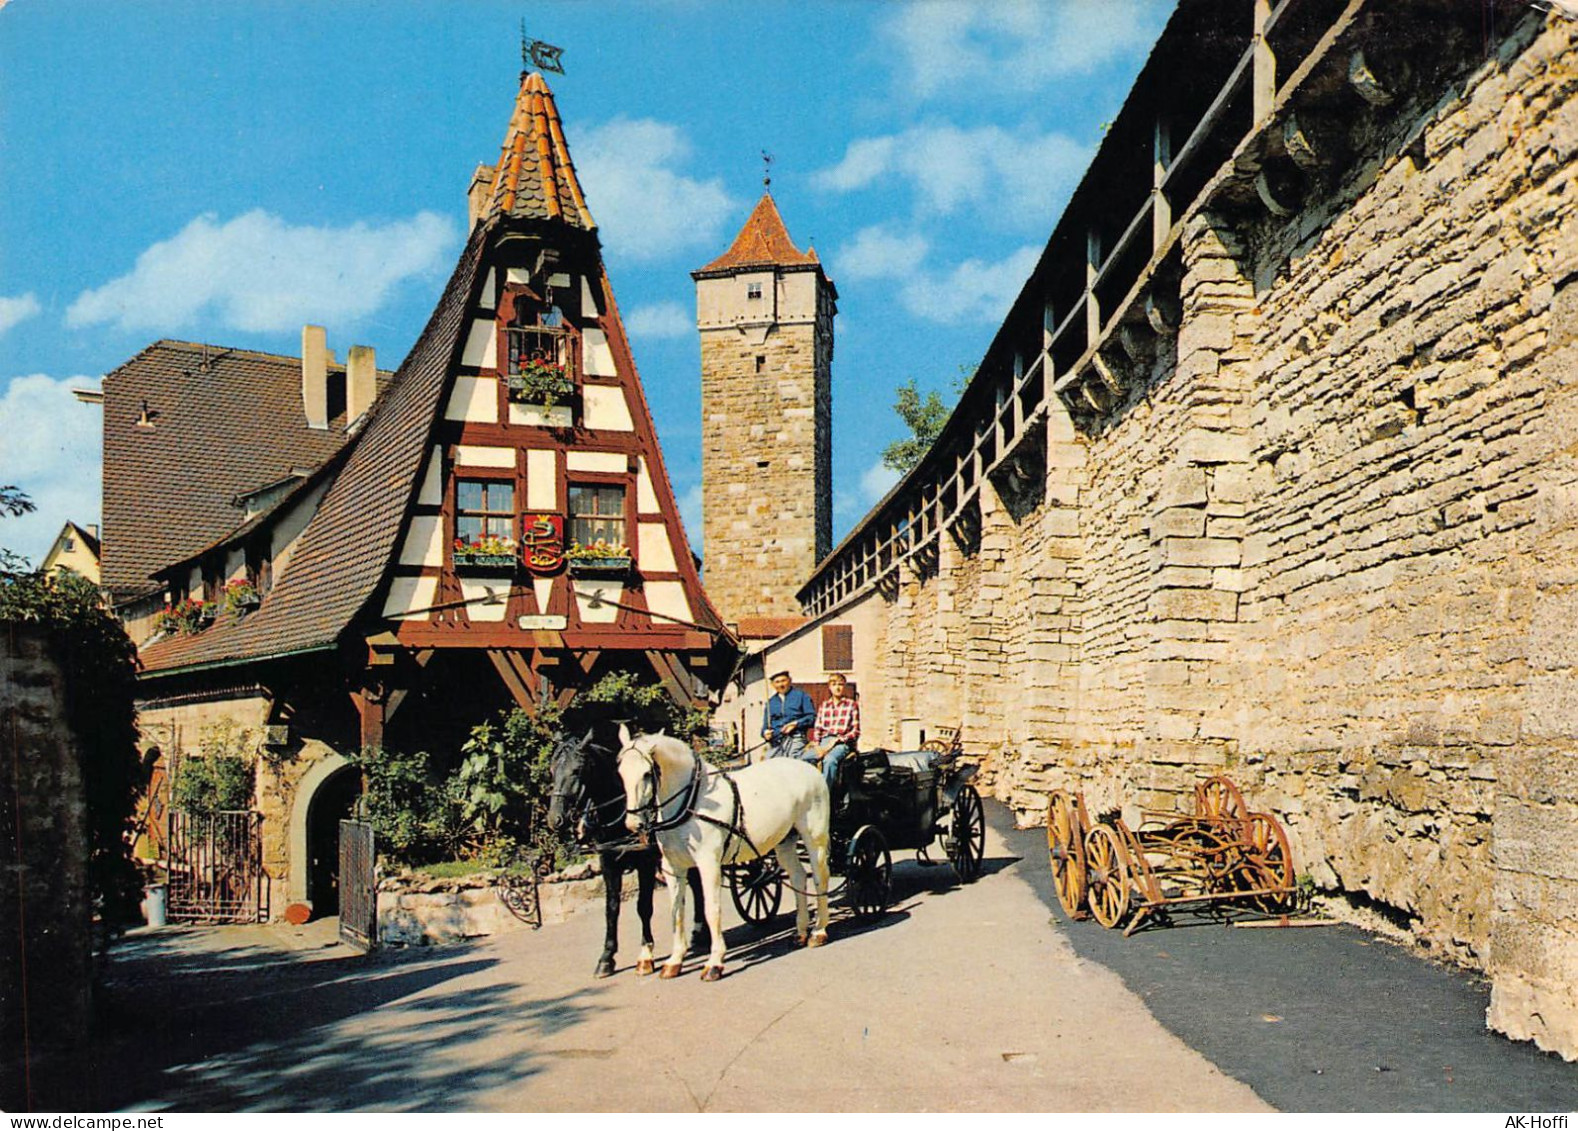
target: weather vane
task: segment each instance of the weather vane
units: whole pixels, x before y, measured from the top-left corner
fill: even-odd
[[[521,47],[523,68],[534,66],[540,70],[561,74],[565,73],[561,62],[562,48],[534,39],[528,39],[525,28],[524,19],[521,20]]]
[[[770,188],[771,180],[771,164],[774,159],[772,155],[764,149],[761,153],[764,166],[764,174],[763,178],[764,188]]]

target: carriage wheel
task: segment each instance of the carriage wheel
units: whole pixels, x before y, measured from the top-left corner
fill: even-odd
[[[1256,875],[1256,886],[1275,890],[1278,894],[1261,897],[1267,910],[1275,909],[1283,903],[1294,888],[1294,873],[1290,848],[1284,832],[1276,818],[1269,813],[1249,813],[1246,820],[1246,853]]]
[[[1112,928],[1122,921],[1128,911],[1131,881],[1127,852],[1118,834],[1110,826],[1098,825],[1087,834],[1085,845],[1089,904],[1091,912],[1102,926]]]
[[[883,914],[891,902],[891,857],[885,838],[879,829],[868,825],[858,829],[850,841],[845,864],[845,899],[857,918],[870,919]]]
[[[954,801],[949,831],[945,840],[945,852],[961,882],[969,883],[980,876],[984,854],[985,823],[983,806],[978,792],[972,785],[962,785]]]
[[[1084,830],[1074,798],[1059,789],[1049,796],[1047,823],[1047,838],[1055,886],[1060,903],[1068,916],[1075,920],[1086,919],[1086,865],[1084,849]]]
[[[776,915],[781,902],[784,884],[784,873],[775,856],[769,853],[745,863],[731,866],[729,870],[730,891],[734,906],[744,921],[753,926],[763,925]]]
[[[1218,775],[1207,779],[1195,787],[1194,795],[1196,816],[1209,821],[1219,822],[1229,827],[1230,835],[1242,836],[1242,826],[1246,813],[1246,807],[1240,792],[1234,783],[1225,776]]]

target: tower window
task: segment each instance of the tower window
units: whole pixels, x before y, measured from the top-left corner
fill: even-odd
[[[759,282],[749,282],[747,285],[747,299],[758,300],[762,298],[762,284]]]
[[[755,371],[758,373],[764,372],[766,359],[765,355],[755,355]]]

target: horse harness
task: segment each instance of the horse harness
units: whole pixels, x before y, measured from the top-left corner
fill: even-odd
[[[726,838],[719,858],[721,863],[727,862],[736,840],[743,841],[755,858],[763,854],[749,836],[743,825],[743,807],[738,785],[733,776],[727,772],[717,771],[730,788],[733,800],[733,818],[728,823],[695,810],[705,775],[714,771],[693,752],[693,772],[686,786],[663,800],[658,800],[660,778],[656,760],[649,752],[641,751],[648,764],[646,776],[651,782],[652,803],[633,809],[627,809],[628,814],[638,816],[652,810],[657,819],[642,832],[654,833],[673,829],[692,819],[710,824],[725,830]],[[673,817],[663,818],[663,809],[682,796],[684,801]]]

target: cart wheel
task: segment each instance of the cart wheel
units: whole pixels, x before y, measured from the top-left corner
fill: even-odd
[[[846,856],[845,877],[845,899],[858,919],[871,919],[883,914],[891,901],[891,856],[884,836],[876,827],[868,825],[858,829],[851,840]]]
[[[1128,912],[1131,881],[1127,852],[1119,836],[1110,826],[1098,825],[1087,834],[1085,846],[1089,904],[1091,912],[1102,926],[1112,928],[1120,923]]]
[[[1059,900],[1065,912],[1072,920],[1086,919],[1086,865],[1084,849],[1084,830],[1073,797],[1060,789],[1049,796],[1047,823],[1047,838],[1055,886]]]
[[[1199,783],[1195,788],[1195,812],[1198,817],[1228,825],[1231,837],[1242,837],[1246,807],[1240,792],[1234,783],[1225,776],[1217,775]]]
[[[730,891],[734,906],[744,921],[753,926],[763,925],[777,914],[782,898],[784,882],[784,873],[775,856],[770,853],[745,863],[731,866],[729,870]]]
[[[1290,849],[1284,832],[1276,818],[1270,814],[1257,812],[1248,814],[1246,821],[1246,852],[1256,877],[1256,886],[1274,890],[1277,894],[1261,897],[1268,911],[1281,905],[1292,892],[1294,885],[1294,873]]]
[[[977,790],[971,785],[961,785],[954,801],[951,820],[944,847],[948,858],[961,882],[968,883],[978,878],[981,872],[984,853],[985,823],[983,806]]]

